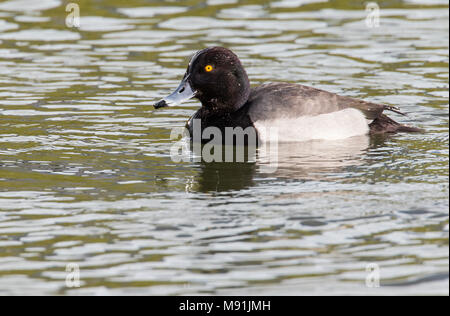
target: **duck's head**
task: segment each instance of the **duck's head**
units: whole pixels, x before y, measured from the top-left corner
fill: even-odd
[[[192,58],[182,81],[178,88],[170,95],[154,105],[155,109],[168,106],[176,106],[192,98],[196,98],[200,100],[204,108],[213,111],[234,111],[240,108],[247,102],[250,92],[250,84],[247,74],[238,57],[231,50],[221,47],[212,47],[197,52]]]

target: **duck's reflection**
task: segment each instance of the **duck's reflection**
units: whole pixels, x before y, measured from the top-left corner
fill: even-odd
[[[282,143],[278,145],[278,154],[274,157],[273,151],[264,152],[260,152],[258,159],[260,166],[259,171],[270,170],[270,168],[262,168],[266,165],[272,165],[275,160],[277,169],[273,172],[273,176],[281,178],[322,180],[326,178],[331,174],[342,172],[348,167],[362,164],[365,151],[369,148],[370,142],[370,138],[365,135],[339,140],[318,140],[305,142],[291,143]]]
[[[196,180],[198,191],[203,192],[217,191],[215,192],[241,190],[253,186],[256,178],[279,178],[305,180],[321,180],[329,178],[331,174],[342,173],[349,167],[364,164],[364,153],[369,147],[371,139],[367,136],[359,136],[336,141],[314,141],[294,143],[279,143],[276,149],[261,147],[253,154],[253,150],[246,151],[244,162],[207,162],[203,160],[199,163],[200,171]],[[198,157],[200,152],[194,152]]]
[[[201,162],[201,171],[198,177],[198,190],[201,192],[208,192],[213,191],[218,192],[229,191],[233,191],[245,189],[254,185],[254,176],[256,173],[257,168],[255,163],[250,162],[242,163],[219,163],[215,162],[209,163]]]

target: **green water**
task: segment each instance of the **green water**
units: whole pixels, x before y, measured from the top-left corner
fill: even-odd
[[[448,73],[449,23],[448,1],[436,0],[380,1],[380,27],[367,28],[364,1],[281,0],[277,1],[195,0],[188,1],[100,0],[80,0],[81,28],[66,27],[66,3],[59,0],[0,0],[0,294],[147,294],[151,295],[210,294],[333,294],[448,294],[448,223],[449,190]],[[176,88],[194,51],[213,45],[228,46],[240,56],[254,85],[270,81],[297,82],[349,96],[402,107],[409,117],[393,116],[396,120],[426,129],[426,134],[404,134],[386,138],[361,137],[333,143],[320,142],[280,145],[278,171],[266,174],[262,156],[246,163],[173,162],[170,156],[172,127],[181,127],[200,105],[193,101],[184,106],[156,111],[150,105]],[[66,287],[66,266],[72,262],[80,267],[80,288]],[[381,288],[366,287],[368,264],[379,266]]]

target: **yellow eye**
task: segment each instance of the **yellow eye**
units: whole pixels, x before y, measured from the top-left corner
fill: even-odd
[[[205,68],[206,73],[207,72],[211,72],[213,70],[213,66],[209,65],[208,64]]]

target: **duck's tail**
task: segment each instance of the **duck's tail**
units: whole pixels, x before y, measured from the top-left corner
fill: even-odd
[[[400,124],[382,113],[378,118],[377,118],[369,125],[370,129],[370,134],[394,133],[404,132],[411,133],[422,133],[425,131],[422,129]],[[404,114],[401,111],[400,114]],[[400,112],[394,111],[398,113]]]

